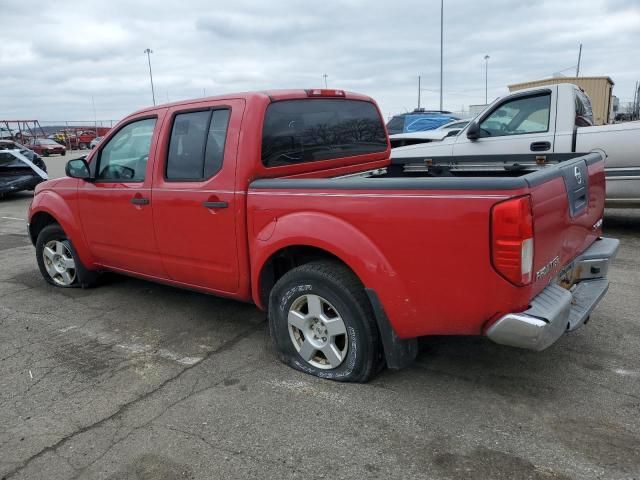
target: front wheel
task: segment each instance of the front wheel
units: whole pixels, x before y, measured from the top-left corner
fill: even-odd
[[[383,361],[379,336],[372,310],[360,281],[346,266],[334,261],[316,261],[295,268],[279,279],[270,294],[269,311],[269,323],[272,339],[282,361],[295,369],[320,377],[338,381],[366,382],[376,374]]]
[[[36,251],[38,267],[42,275],[47,282],[58,287],[71,288],[80,286],[85,287],[93,285],[97,278],[97,273],[87,270],[83,265],[75,252],[73,246],[62,228],[56,224],[46,226],[39,234],[36,243]]]

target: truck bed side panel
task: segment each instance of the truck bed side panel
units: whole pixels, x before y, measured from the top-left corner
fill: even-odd
[[[403,338],[432,334],[481,334],[484,324],[505,311],[525,308],[530,297],[529,289],[513,287],[493,270],[490,259],[489,215],[492,206],[518,192],[389,190],[385,191],[304,190],[285,187],[287,180],[283,180],[283,188],[250,189],[248,197],[249,237],[255,283],[259,277],[260,268],[271,254],[289,244],[309,245],[324,249],[339,257],[353,269],[367,287],[376,291],[397,334]]]

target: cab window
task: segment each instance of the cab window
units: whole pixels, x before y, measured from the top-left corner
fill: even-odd
[[[156,118],[149,118],[130,123],[122,128],[104,145],[99,154],[98,171],[96,178],[99,180],[144,181],[147,164]]]
[[[200,181],[210,178],[221,170],[225,143],[230,114],[230,109],[220,109],[180,113],[176,115],[173,122],[167,159],[165,176],[168,181]]]
[[[551,93],[545,93],[522,98],[514,99],[501,105],[480,123],[481,132],[480,137],[491,137],[517,135],[535,133],[548,132],[550,111]]]

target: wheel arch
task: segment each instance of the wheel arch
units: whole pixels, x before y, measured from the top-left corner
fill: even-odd
[[[88,248],[82,229],[79,218],[74,212],[69,204],[69,199],[64,198],[57,193],[50,190],[46,190],[37,193],[29,210],[29,233],[31,241],[35,245],[39,234],[47,225],[58,224],[64,231],[73,244],[75,250],[84,265],[91,269],[96,263],[93,256]]]
[[[47,226],[52,224],[56,224],[60,225],[60,223],[53,215],[46,211],[39,211],[31,216],[29,227],[29,235],[32,243],[35,247],[39,233]]]
[[[262,299],[267,298],[270,290],[265,268],[270,269],[279,262],[275,260],[282,257],[294,260],[289,269],[275,273],[276,279],[291,268],[318,258],[330,258],[340,262],[348,267],[360,280],[364,286],[378,290],[385,284],[387,290],[404,290],[398,277],[387,259],[377,246],[367,235],[354,225],[328,213],[301,211],[279,217],[254,234],[250,242],[250,252],[252,259],[252,294],[254,302],[263,310],[267,305]]]

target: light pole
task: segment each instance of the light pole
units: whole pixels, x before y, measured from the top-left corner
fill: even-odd
[[[327,87],[327,80],[328,76],[325,72],[325,74],[323,74],[324,84],[326,90]]]
[[[488,104],[488,63],[490,56],[485,54],[484,58],[485,62],[485,105]]]
[[[441,16],[440,47],[440,110],[443,111],[443,6],[444,0],[441,0]]]
[[[150,49],[148,48],[146,49],[145,49],[143,53],[146,53],[148,58],[148,62],[150,78],[151,87],[152,93],[152,97],[154,106],[156,105],[154,88],[153,81],[151,65],[150,58],[150,54],[154,52]]]

